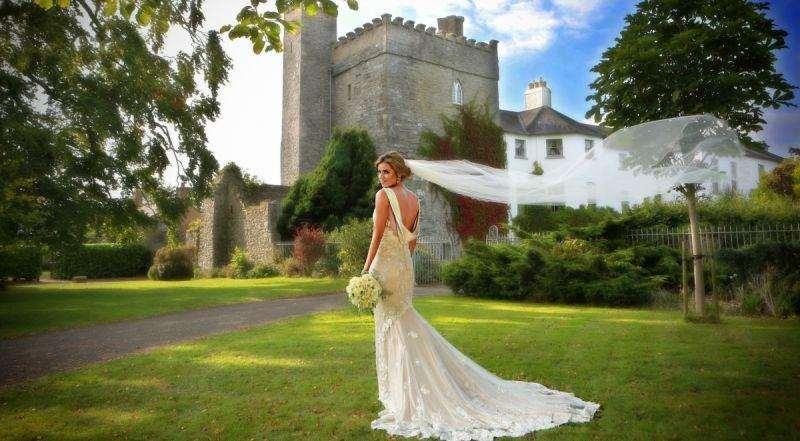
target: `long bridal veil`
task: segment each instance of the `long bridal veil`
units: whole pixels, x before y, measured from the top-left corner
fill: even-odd
[[[561,202],[568,200],[584,200],[592,196],[610,199],[636,201],[659,194],[667,193],[676,186],[689,183],[703,184],[718,182],[726,175],[720,169],[723,159],[741,157],[745,153],[736,133],[723,120],[707,114],[702,114],[658,120],[618,130],[576,160],[539,175],[511,169],[499,169],[463,160],[431,161],[425,160],[406,160],[413,174],[453,192],[479,200],[512,204],[535,204]]]

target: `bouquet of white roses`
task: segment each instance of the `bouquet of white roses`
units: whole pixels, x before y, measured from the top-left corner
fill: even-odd
[[[384,294],[381,286],[378,280],[370,273],[366,273],[359,276],[352,277],[350,280],[346,289],[349,301],[360,310],[372,308],[376,305],[379,299],[383,298]]]

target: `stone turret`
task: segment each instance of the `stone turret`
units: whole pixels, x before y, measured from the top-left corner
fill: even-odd
[[[320,12],[314,16],[307,15],[299,8],[285,14],[285,19],[300,22],[301,30],[295,34],[284,32],[283,75],[283,99],[281,153],[281,185],[292,185],[300,175],[313,169],[319,162],[331,133],[331,90],[332,46],[336,39],[336,18]]]
[[[547,107],[551,107],[551,91],[544,80],[540,77],[539,79],[529,83],[524,95],[525,110],[527,110],[545,106]]]
[[[452,34],[456,37],[463,37],[463,30],[464,16],[459,16],[452,15],[445,17],[436,19],[440,30],[446,34]]]

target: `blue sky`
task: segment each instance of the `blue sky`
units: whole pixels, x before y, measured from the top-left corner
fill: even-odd
[[[341,10],[338,20],[338,34],[342,35],[384,12],[436,27],[436,18],[453,14],[465,16],[465,36],[482,41],[499,40],[500,62],[500,108],[522,110],[522,96],[528,82],[542,76],[552,89],[552,103],[554,108],[582,122],[590,104],[585,99],[594,76],[590,71],[623,28],[625,15],[635,11],[636,0],[361,0],[359,11]],[[244,40],[225,41],[224,46],[235,63],[228,83],[220,93],[222,116],[208,127],[209,144],[221,164],[232,160],[268,183],[280,184],[280,123],[282,55],[273,53],[255,56]],[[773,0],[769,14],[779,27],[789,32],[788,48],[778,52],[777,68],[792,85],[800,86],[800,14],[797,0]],[[783,108],[764,112],[768,123],[758,137],[765,139],[774,153],[785,155],[789,146],[800,146],[800,108]],[[241,0],[207,0],[204,4],[208,28],[216,28],[230,22],[245,2]],[[174,39],[173,48],[181,45],[181,39]],[[800,105],[800,98],[795,98],[794,103]]]

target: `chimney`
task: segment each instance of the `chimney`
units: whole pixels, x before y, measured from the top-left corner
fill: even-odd
[[[533,109],[544,106],[551,107],[551,91],[544,80],[540,76],[539,80],[535,80],[529,83],[524,95],[525,110]]]
[[[464,16],[459,16],[451,15],[446,17],[437,19],[438,23],[438,28],[446,34],[448,33],[453,34],[457,37],[463,36],[463,28]]]

